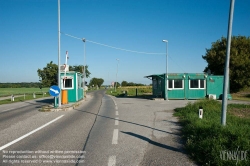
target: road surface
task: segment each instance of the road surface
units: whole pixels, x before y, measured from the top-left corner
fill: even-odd
[[[106,95],[104,89],[90,93],[85,103],[71,111],[47,112],[39,112],[38,109],[43,105],[54,102],[51,98],[5,105],[0,106],[0,165],[68,165],[101,166],[105,165],[109,166],[114,165],[136,166],[153,165],[196,165],[189,160],[183,149],[180,138],[179,125],[176,118],[172,117],[174,108],[185,106],[189,101],[180,100],[178,101],[156,101],[143,99],[129,98],[117,98]]]

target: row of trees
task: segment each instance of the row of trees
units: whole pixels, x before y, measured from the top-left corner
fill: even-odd
[[[40,79],[39,81],[41,82],[42,87],[49,87],[53,85],[57,85],[58,77],[58,65],[53,63],[53,61],[49,62],[51,63],[47,63],[46,67],[45,67],[42,69],[38,69],[37,72]],[[73,66],[69,66],[69,70],[78,72],[83,73],[84,69],[84,67],[83,65],[78,65]],[[88,69],[88,66],[85,66],[86,68],[86,77],[88,78],[90,75],[91,74]]]
[[[233,36],[231,40],[230,61],[229,69],[230,83],[230,91],[232,92],[236,92],[242,89],[250,87],[250,37],[240,36]],[[208,64],[204,71],[205,72],[211,71],[211,74],[218,75],[224,75],[225,61],[226,54],[227,40],[224,36],[220,39],[213,43],[210,49],[206,49],[206,54],[201,57],[208,63]]]
[[[128,82],[126,81],[122,81],[121,86],[144,86],[144,84],[138,83]]]

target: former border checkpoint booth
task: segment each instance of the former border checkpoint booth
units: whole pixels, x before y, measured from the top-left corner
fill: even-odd
[[[67,104],[71,102],[76,102],[84,98],[84,91],[83,84],[82,73],[81,73],[74,71],[69,71],[68,66],[67,64],[66,70],[62,69],[64,70],[61,69],[60,75],[61,81],[61,86],[62,104]]]
[[[223,91],[223,84],[224,76],[213,75],[209,75],[202,73],[169,73],[166,81],[165,73],[163,74],[157,74],[146,76],[144,77],[149,78],[151,78],[152,82],[152,88],[153,96],[156,97],[165,98],[165,84],[167,80],[168,99],[201,99],[207,97],[215,99],[221,99]],[[229,93],[229,89],[228,91],[228,99],[232,99],[231,95]]]

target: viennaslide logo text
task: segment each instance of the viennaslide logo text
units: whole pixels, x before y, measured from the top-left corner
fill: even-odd
[[[239,161],[243,161],[243,160],[247,161],[247,155],[248,151],[246,149],[245,151],[239,150],[239,145],[238,148],[235,150],[224,150],[220,151],[220,157],[221,159],[226,161],[231,160],[232,160],[236,161],[236,165],[237,165]]]

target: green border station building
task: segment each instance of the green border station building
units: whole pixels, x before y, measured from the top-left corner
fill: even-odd
[[[82,77],[82,73],[77,72],[73,71],[69,71],[63,72],[62,70],[60,74],[61,78],[61,90],[67,90],[67,95],[66,93],[67,101],[70,102],[76,102],[84,98],[83,81]],[[65,83],[64,85],[64,81],[65,79]]]
[[[164,74],[157,74],[146,76],[144,77],[152,80],[152,89],[153,95],[154,97],[158,97],[166,99],[166,88],[167,90],[168,99],[201,99],[207,97],[215,99],[220,99],[222,98],[223,90],[223,86],[224,76],[209,75],[202,73],[169,73],[167,78],[166,80],[166,76],[165,72]],[[228,90],[228,99],[232,99],[232,98]]]

